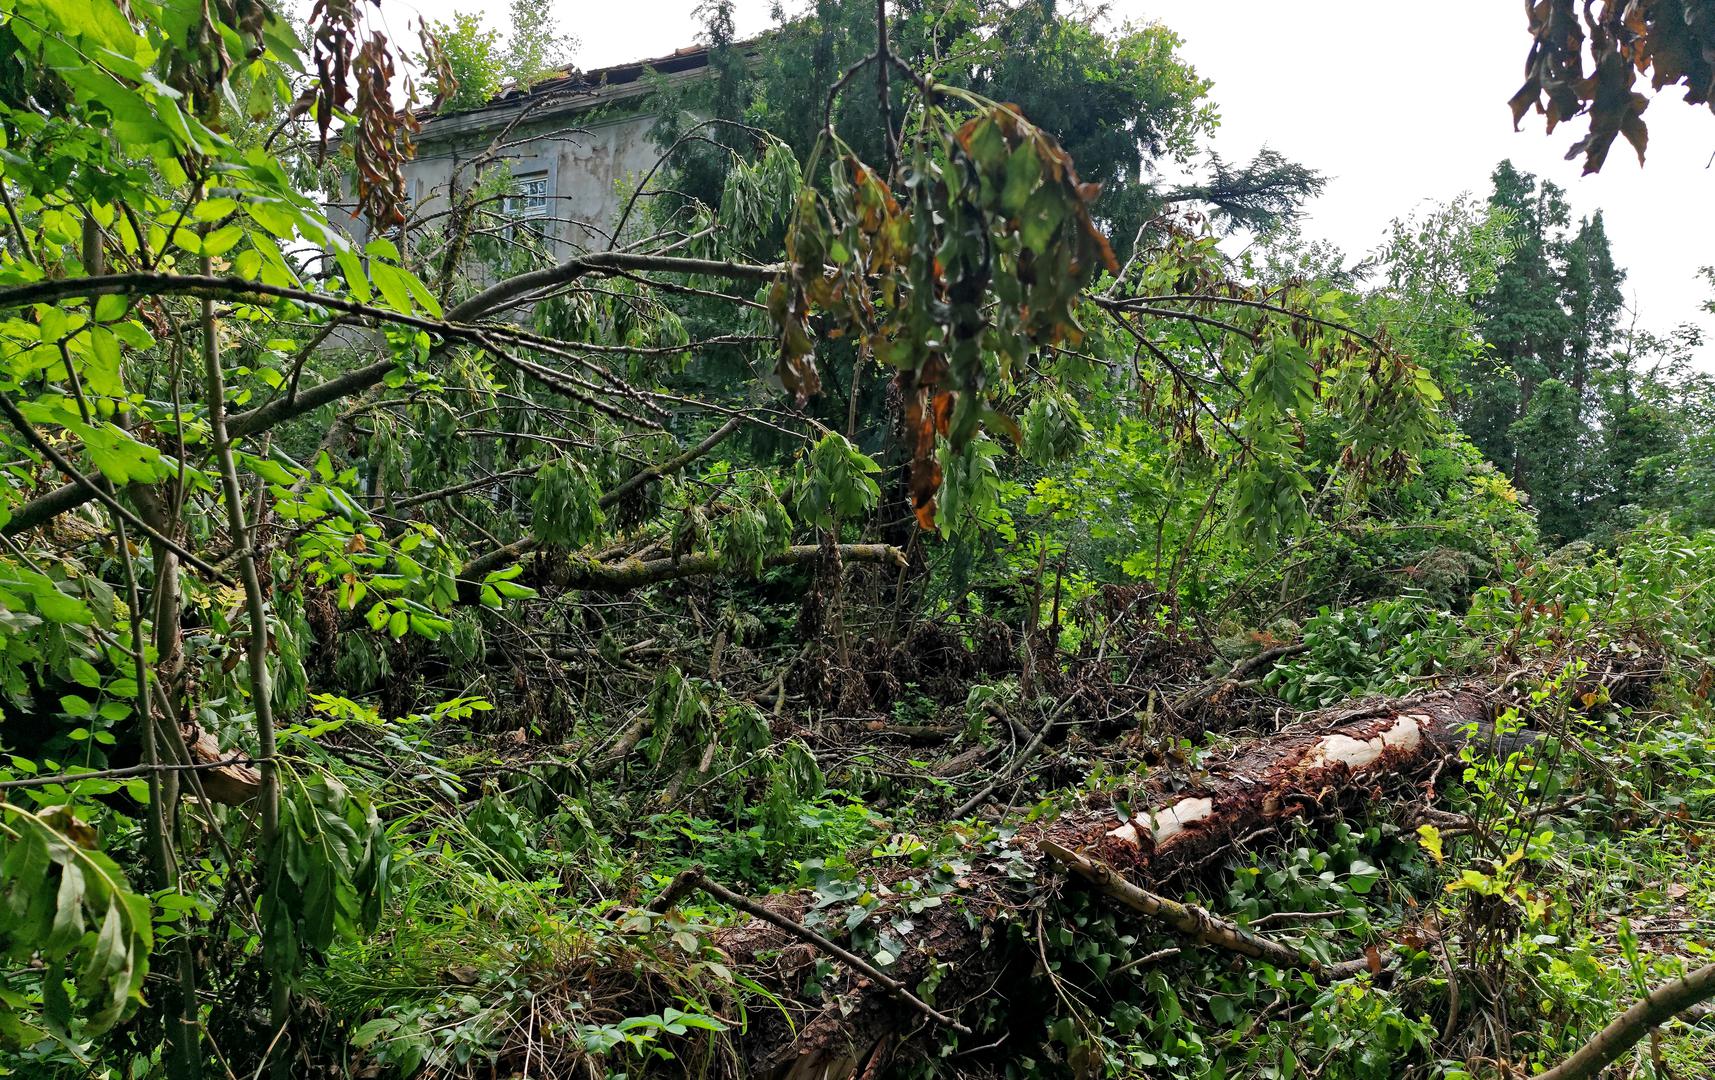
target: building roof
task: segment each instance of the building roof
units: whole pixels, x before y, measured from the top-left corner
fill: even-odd
[[[669,55],[583,71],[568,68],[525,87],[509,86],[487,104],[473,109],[424,117],[419,141],[428,141],[495,126],[510,120],[520,108],[532,108],[532,116],[544,118],[647,95],[654,85],[644,77],[651,72],[674,80],[691,77],[708,68],[710,51],[708,46],[698,45],[679,49]],[[737,47],[748,56],[754,52],[756,41],[737,42]]]
[[[700,45],[685,47],[663,57],[644,59],[587,71],[569,68],[538,81],[528,87],[508,87],[495,99],[495,103],[550,94],[566,90],[593,90],[605,87],[616,87],[636,83],[648,69],[666,75],[681,73],[706,68],[709,57],[709,47]]]

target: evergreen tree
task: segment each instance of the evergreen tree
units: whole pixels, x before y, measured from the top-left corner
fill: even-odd
[[[1584,430],[1580,421],[1577,398],[1570,384],[1558,378],[1548,378],[1532,390],[1527,412],[1512,426],[1509,433],[1515,447],[1517,470],[1530,478],[1532,501],[1537,510],[1539,532],[1549,544],[1580,538],[1586,532],[1580,505],[1584,458],[1580,451]]]
[[[1594,383],[1611,366],[1617,321],[1622,308],[1624,272],[1614,262],[1601,213],[1580,220],[1574,233],[1563,190],[1503,161],[1492,174],[1491,211],[1506,222],[1509,253],[1476,303],[1478,328],[1488,351],[1474,363],[1456,412],[1464,429],[1491,460],[1510,472],[1515,485],[1530,493],[1540,513],[1543,536],[1564,541],[1583,537],[1590,529],[1589,507],[1613,486],[1611,451],[1594,394]]]
[[[1502,162],[1494,171],[1490,206],[1506,217],[1511,250],[1487,293],[1479,300],[1480,330],[1491,351],[1492,362],[1473,373],[1471,398],[1463,420],[1467,431],[1489,459],[1512,472],[1514,483],[1525,488],[1525,463],[1513,438],[1513,426],[1529,414],[1535,387],[1560,371],[1562,354],[1571,333],[1571,321],[1561,303],[1562,235],[1570,217],[1562,189]]]
[[[1602,213],[1598,211],[1593,217],[1582,220],[1576,236],[1566,247],[1562,276],[1564,297],[1572,331],[1565,354],[1566,367],[1562,374],[1573,390],[1582,417],[1585,413],[1586,397],[1593,366],[1600,366],[1614,339],[1617,320],[1623,306],[1622,286],[1626,273],[1615,265],[1606,235]]]
[[[1589,511],[1591,533],[1604,540],[1653,518],[1663,518],[1678,528],[1706,528],[1715,523],[1715,379],[1693,367],[1693,353],[1702,343],[1700,332],[1689,325],[1666,337],[1640,332],[1630,334],[1595,381],[1596,416],[1600,429],[1599,458],[1590,482],[1594,495]]]

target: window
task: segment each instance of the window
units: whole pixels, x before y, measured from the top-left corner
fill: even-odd
[[[538,237],[545,237],[549,193],[547,172],[516,175],[512,180],[511,189],[503,201],[504,214],[509,223]]]

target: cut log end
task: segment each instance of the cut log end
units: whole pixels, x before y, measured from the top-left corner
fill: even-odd
[[[261,786],[260,772],[253,765],[227,761],[230,755],[223,752],[213,734],[196,725],[182,725],[182,731],[193,764],[197,766],[202,789],[209,801],[223,805],[238,806],[246,804],[259,794]]]

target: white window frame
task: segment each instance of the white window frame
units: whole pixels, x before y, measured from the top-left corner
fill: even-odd
[[[522,228],[531,231],[544,240],[549,239],[549,204],[552,198],[552,176],[548,169],[526,172],[516,172],[509,178],[509,189],[502,202],[502,210],[510,231]]]

